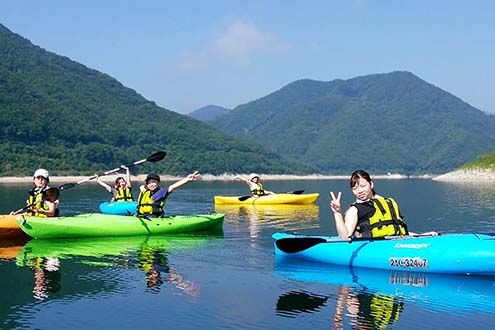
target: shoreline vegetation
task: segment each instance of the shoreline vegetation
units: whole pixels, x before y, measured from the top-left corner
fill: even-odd
[[[342,179],[349,179],[349,175],[322,175],[318,174],[308,175],[288,175],[260,174],[263,180],[263,181],[276,180],[319,180]],[[234,176],[238,175],[248,177],[250,174],[228,174],[220,175],[202,174],[200,178],[204,181],[237,181]],[[91,176],[50,176],[50,183],[60,183],[77,182],[88,178]],[[0,183],[28,183],[32,182],[33,178],[29,176],[17,177],[8,176],[10,177],[0,177]],[[400,179],[413,178],[409,176],[398,174],[388,174],[384,175],[376,175],[372,178],[379,179]],[[165,182],[170,181],[175,181],[182,178],[182,176],[160,175],[161,180]],[[118,176],[122,176],[121,174],[117,175],[112,174],[107,176],[100,176],[100,181],[113,182]],[[141,174],[139,175],[131,176],[131,182],[144,182],[147,174]],[[430,180],[431,176],[419,176],[416,178],[426,178]]]
[[[428,174],[412,176],[395,173],[390,173],[382,175],[372,175],[372,179],[427,179],[437,181],[468,182],[471,181],[477,182],[482,181],[495,181],[495,169],[479,169],[458,170],[439,175],[434,175]],[[318,174],[308,175],[288,175],[260,174],[264,181],[275,180],[345,180],[349,179],[349,175],[322,175]],[[51,183],[63,183],[76,182],[87,179],[91,176],[54,176],[49,178]],[[236,181],[235,174],[225,174],[221,175],[201,174],[201,180],[206,181]],[[9,176],[7,177],[0,177],[0,183],[31,183],[33,178],[29,176],[17,177]],[[182,178],[182,176],[160,175],[162,182],[175,181]],[[131,176],[131,181],[137,183],[144,182],[147,174]],[[112,174],[107,176],[100,176],[100,180],[112,183],[119,175]],[[250,174],[238,174],[247,178]]]

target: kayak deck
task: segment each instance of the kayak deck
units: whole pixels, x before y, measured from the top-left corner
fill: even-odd
[[[133,215],[137,213],[137,202],[133,201],[121,201],[119,202],[105,202],[100,204],[99,207],[100,212],[105,214],[122,215]]]
[[[219,205],[224,204],[255,204],[262,205],[285,204],[311,204],[315,202],[319,197],[319,193],[305,194],[297,194],[281,193],[279,194],[273,194],[261,196],[253,196],[248,198],[244,200],[243,196],[214,196],[214,200],[215,204]]]
[[[495,236],[486,234],[448,234],[436,236],[411,237],[407,236],[382,239],[347,239],[343,240],[336,237],[324,236],[312,236],[276,233],[272,236],[276,255],[280,257],[302,259],[315,262],[326,263],[354,267],[358,267],[419,272],[461,274],[495,275]]]
[[[17,222],[22,230],[31,237],[38,238],[84,237],[130,236],[147,235],[171,234],[195,232],[221,230],[223,226],[224,214],[184,215],[169,216],[161,218],[151,218],[132,216],[124,216],[93,213],[71,216],[47,218],[42,218],[23,216],[17,218]]]

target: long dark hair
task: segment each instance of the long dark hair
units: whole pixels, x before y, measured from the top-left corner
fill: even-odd
[[[356,170],[358,171],[354,171],[351,175],[350,181],[350,185],[351,189],[356,186],[359,182],[360,178],[362,178],[369,182],[371,185],[372,180],[370,176],[366,171],[362,170]],[[373,187],[372,192],[374,196],[376,193]]]

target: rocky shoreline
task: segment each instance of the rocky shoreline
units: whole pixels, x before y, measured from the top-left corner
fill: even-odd
[[[431,178],[436,181],[455,181],[460,182],[458,181],[465,182],[490,182],[495,181],[495,169],[483,169],[477,168],[479,169],[463,170],[458,170],[454,171],[441,175]]]
[[[309,175],[284,175],[264,174],[260,174],[264,181],[273,180],[319,180],[342,179],[349,179],[349,175],[321,175],[317,174]],[[50,176],[50,183],[60,183],[77,182],[88,178],[91,176]],[[201,180],[206,181],[235,181],[235,175],[233,174],[216,175],[206,174],[201,174]],[[0,183],[27,183],[32,182],[32,177],[28,176],[22,177],[0,177]],[[373,179],[404,179],[410,177],[400,174],[389,174],[385,175],[374,175]],[[175,181],[183,178],[183,176],[160,175],[162,181]],[[110,175],[106,176],[101,176],[100,180],[107,182],[113,182],[119,175]],[[133,182],[144,182],[146,176],[145,174],[130,177]],[[247,178],[250,174],[238,174]]]
[[[372,175],[372,179],[407,179],[411,178],[428,179],[439,181],[471,181],[475,182],[484,181],[495,181],[495,170],[485,169],[476,169],[472,170],[459,170],[450,172],[436,176],[427,174],[416,176],[411,176],[394,173],[390,173],[383,175]],[[261,174],[263,181],[274,180],[345,180],[349,179],[349,175],[322,175],[318,174],[308,175],[285,175]],[[62,183],[77,182],[88,178],[91,176],[54,176],[49,178],[51,183]],[[219,175],[201,174],[201,180],[206,181],[235,181],[235,174],[229,174]],[[28,183],[32,182],[32,177],[28,176],[22,177],[0,177],[0,183]],[[163,181],[175,181],[184,177],[182,176],[159,175]],[[147,175],[144,174],[130,177],[133,182],[144,182]],[[106,182],[113,182],[119,175],[109,175],[100,177],[100,179]],[[248,178],[249,174],[239,174]]]

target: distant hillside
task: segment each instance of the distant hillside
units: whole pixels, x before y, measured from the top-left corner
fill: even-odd
[[[231,110],[220,106],[213,105],[209,105],[204,107],[203,107],[193,111],[188,114],[191,117],[204,122],[208,122],[213,120],[217,117],[226,113]]]
[[[397,172],[409,174],[424,173],[443,173],[473,160],[479,155],[495,149],[495,116],[485,114],[454,96],[426,82],[409,72],[391,72],[393,73],[368,75],[347,80],[335,80],[327,82],[308,80],[296,81],[267,96],[240,106],[214,120],[213,125],[225,131],[256,142],[280,154],[309,162],[325,173],[347,173],[355,169],[362,168],[378,173]]]
[[[440,181],[465,181],[491,182],[495,181],[495,151],[478,156],[476,160],[460,167],[454,170],[440,175],[433,178],[433,180]]]
[[[171,174],[183,174],[196,169],[204,173],[219,174],[226,172],[297,173],[307,173],[316,170],[300,161],[290,161],[254,143],[248,143],[190,118],[159,107],[107,75],[33,45],[27,40],[12,32],[0,24],[0,157],[0,175],[29,175],[38,167],[46,167],[52,175],[77,174],[90,174],[145,158],[155,151],[164,150],[168,152],[167,158],[161,162],[139,166],[134,170],[142,173],[148,171]]]
[[[477,157],[474,161],[464,165],[460,167],[461,170],[480,169],[484,169],[495,170],[495,151],[489,153],[483,154]]]

